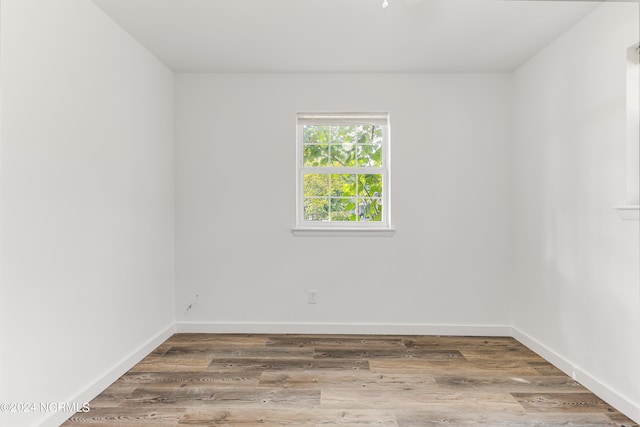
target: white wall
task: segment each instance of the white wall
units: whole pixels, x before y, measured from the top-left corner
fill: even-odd
[[[508,325],[510,166],[510,75],[343,75],[329,74],[197,75],[181,74],[176,79],[177,146],[176,150],[177,220],[177,321],[187,323],[181,330],[290,332],[509,333],[503,329],[481,328]],[[392,189],[392,221],[398,232],[393,238],[293,237],[290,231],[295,222],[295,113],[301,111],[388,111],[391,115]],[[319,290],[318,305],[307,305],[307,289]],[[184,309],[198,293],[199,300],[188,313]]]
[[[174,314],[183,330],[292,332],[507,333],[513,321],[520,337],[636,418],[640,418],[640,295],[638,223],[620,221],[611,206],[625,202],[624,84],[626,48],[638,40],[637,5],[606,3],[515,73],[514,87],[511,75],[277,75],[177,75],[176,96],[176,243],[173,239],[173,75],[87,0],[3,0],[1,6],[0,232],[2,239],[0,286],[0,401],[70,402],[100,390],[100,385],[170,332]],[[392,194],[394,238],[300,238],[289,233],[295,221],[295,113],[299,111],[390,111],[392,119]],[[0,415],[0,424],[31,425],[51,414]],[[319,304],[306,304],[307,289],[319,290]],[[174,246],[178,252],[174,306]],[[198,293],[200,297],[189,313],[184,310]]]
[[[514,78],[515,113],[514,184],[514,216],[515,284],[513,320],[521,338],[535,346],[567,371],[573,371],[578,379],[636,419],[640,419],[640,248],[638,221],[621,221],[611,206],[625,203],[625,89],[627,48],[638,41],[638,3],[605,3],[518,70]]]
[[[165,336],[174,319],[173,162],[173,74],[88,0],[3,0],[1,7],[1,199],[2,267],[0,305],[0,402],[73,402],[100,390],[104,374],[111,374],[131,362],[130,358]],[[36,411],[30,414],[0,414],[0,424],[13,426],[34,425],[46,417],[53,426],[69,415]]]

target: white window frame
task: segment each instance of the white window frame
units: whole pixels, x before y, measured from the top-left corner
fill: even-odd
[[[388,232],[393,231],[391,227],[390,184],[390,152],[389,148],[390,136],[389,113],[297,113],[296,185],[296,226],[293,234],[300,235],[316,235],[318,231],[323,235],[344,235],[350,231],[355,235],[384,235]],[[304,216],[304,197],[303,176],[310,173],[343,174],[382,174],[382,221],[305,221]],[[304,166],[303,130],[305,125],[337,125],[374,124],[382,128],[382,158],[380,167],[366,167],[361,166],[347,167],[334,167],[330,166],[314,167]]]
[[[640,43],[631,46],[627,50],[627,106],[626,171],[626,204],[614,206],[622,220],[640,220],[640,121],[639,117],[640,109]]]

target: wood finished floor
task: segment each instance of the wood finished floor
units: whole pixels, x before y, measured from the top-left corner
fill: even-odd
[[[75,414],[62,426],[382,426],[405,427],[430,426],[623,426],[636,426],[633,422],[514,339],[497,337],[295,335],[241,335],[175,334],[91,402],[89,412]]]

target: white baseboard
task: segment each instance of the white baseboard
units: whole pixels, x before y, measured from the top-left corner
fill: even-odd
[[[130,354],[98,378],[91,384],[74,396],[63,401],[66,402],[76,402],[81,406],[84,402],[89,402],[97,396],[131,368],[145,357],[157,347],[175,333],[175,324],[172,324]],[[74,414],[74,412],[69,412],[62,411],[53,413],[42,420],[38,425],[45,427],[58,427]]]
[[[569,376],[575,379],[574,366],[571,362],[542,344],[527,334],[513,326],[511,336],[542,357]]]
[[[617,392],[600,380],[581,369],[562,356],[524,332],[514,327],[513,329],[512,336],[523,344],[561,370],[619,411],[623,413],[636,422],[640,424],[640,406],[636,405],[628,398]]]
[[[290,323],[210,322],[176,322],[176,332],[181,333],[244,333],[267,334],[354,334],[377,335],[444,335],[467,336],[510,336],[512,332],[512,327],[501,325],[469,325],[425,324],[385,324],[363,323]]]

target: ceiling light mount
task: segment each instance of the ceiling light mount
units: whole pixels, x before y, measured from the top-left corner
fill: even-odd
[[[384,9],[386,9],[389,5],[389,4],[388,0],[383,0],[382,7]]]

